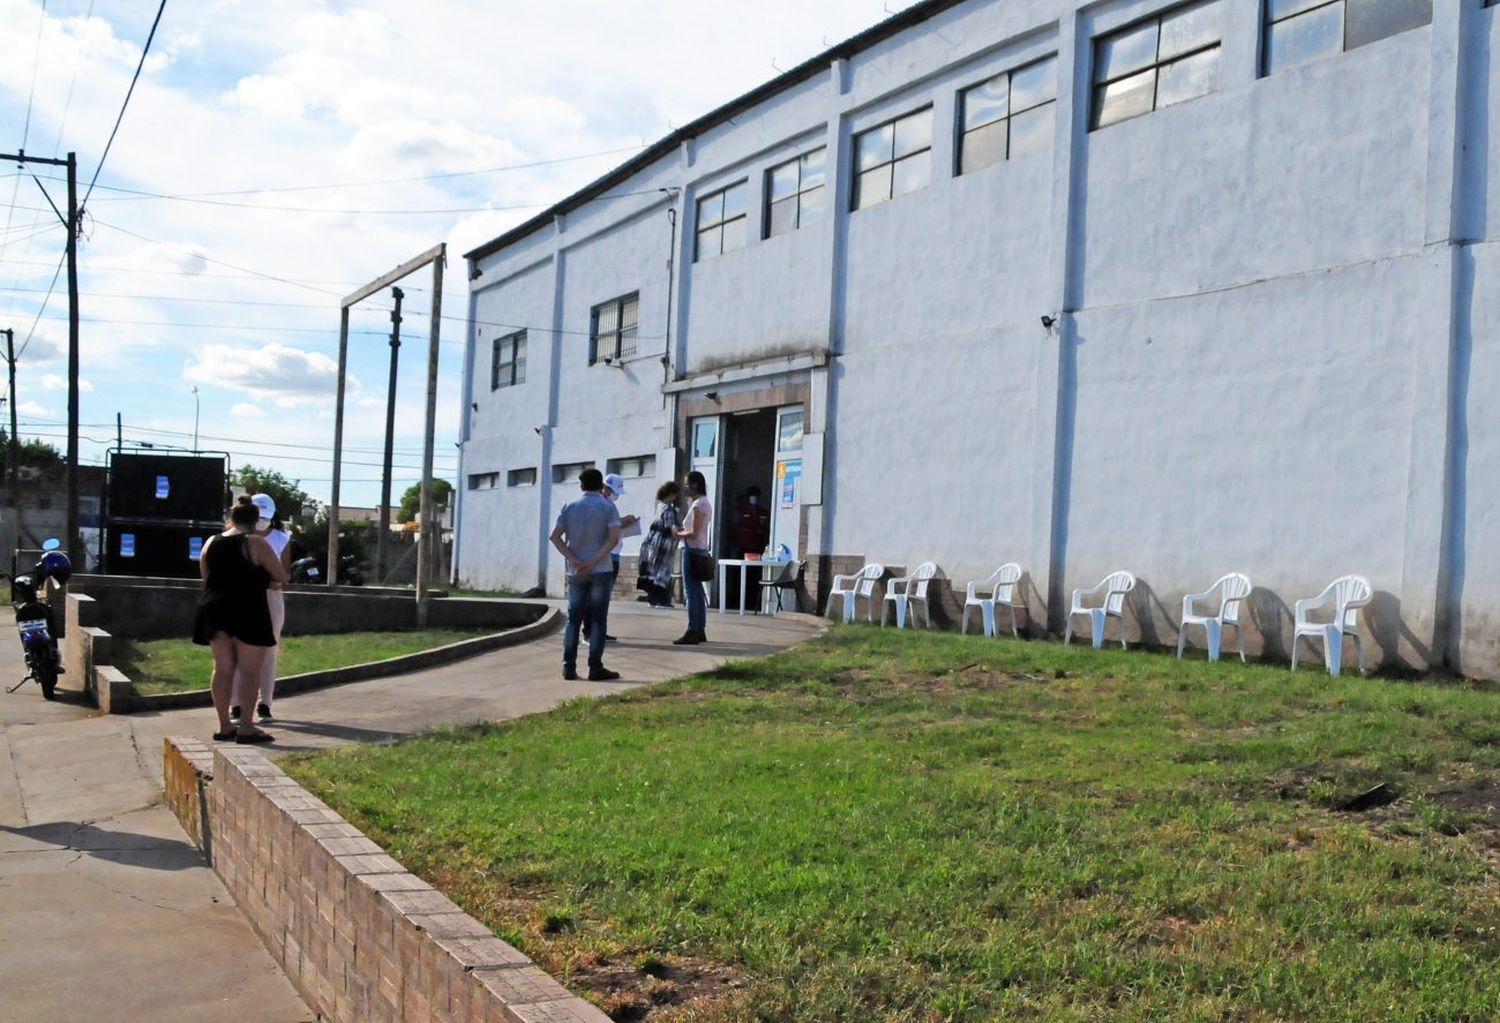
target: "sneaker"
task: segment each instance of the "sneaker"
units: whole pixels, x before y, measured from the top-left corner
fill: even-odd
[[[606,634],[605,639],[605,643],[615,643],[619,641],[617,637],[612,635]]]
[[[258,720],[262,722],[273,720],[273,716],[270,708],[268,704],[262,702],[258,704],[257,709]]]
[[[592,682],[619,680],[622,676],[619,672],[601,668],[589,671],[588,680]]]
[[[565,668],[562,673],[562,677],[564,680],[573,681],[579,678],[577,671],[575,669]]]
[[[232,721],[238,721],[241,717],[241,710],[239,706],[231,706],[229,716]]]

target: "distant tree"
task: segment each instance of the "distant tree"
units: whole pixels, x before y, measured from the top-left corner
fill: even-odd
[[[230,484],[244,488],[248,494],[265,493],[270,495],[275,503],[279,517],[286,523],[303,511],[317,512],[319,506],[317,502],[282,474],[275,471],[246,464],[230,473]]]
[[[397,523],[406,523],[414,520],[420,509],[420,484],[413,484],[403,493],[396,518]],[[432,479],[432,498],[434,506],[440,508],[448,506],[453,487],[446,479]]]
[[[64,460],[63,456],[59,449],[44,441],[34,439],[30,440],[22,440],[19,446],[19,464],[40,469],[62,464]]]

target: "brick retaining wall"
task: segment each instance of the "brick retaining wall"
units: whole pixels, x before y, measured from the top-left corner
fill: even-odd
[[[528,959],[395,860],[254,749],[179,738],[165,739],[164,774],[167,803],[204,851],[237,904],[318,1018],[343,1023],[390,1023],[434,1020],[443,1023],[610,1023],[604,1012],[568,991]]]

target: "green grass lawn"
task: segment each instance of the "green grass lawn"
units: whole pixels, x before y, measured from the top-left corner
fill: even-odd
[[[429,630],[411,631],[357,632],[332,635],[289,636],[284,639],[278,665],[279,677],[375,661],[491,634],[494,630]],[[190,639],[170,639],[139,641],[115,639],[114,662],[143,695],[208,689],[212,671],[211,648],[194,645]]]
[[[287,768],[405,863],[618,1019],[813,1021],[1488,1021],[1500,1018],[1500,797],[1500,692],[1470,683],[1439,685],[1202,660],[853,626],[779,656],[503,724],[442,731],[391,747],[354,747],[290,761]],[[1363,814],[1335,807],[1382,781],[1400,798]]]

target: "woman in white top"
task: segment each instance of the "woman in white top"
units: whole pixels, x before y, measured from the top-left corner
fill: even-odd
[[[258,720],[265,723],[272,720],[272,705],[279,654],[279,645],[285,619],[284,595],[281,582],[273,582],[268,586],[266,597],[276,644],[267,650],[262,665],[259,686]],[[274,499],[267,494],[261,492],[250,499],[261,514],[255,526],[256,533],[265,538],[288,572],[290,567],[290,536],[278,517]],[[231,718],[240,719],[241,707],[231,707]]]
[[[683,636],[674,641],[674,645],[696,645],[706,642],[706,598],[702,585],[712,577],[712,553],[710,549],[710,534],[713,514],[711,503],[706,496],[706,479],[700,471],[690,471],[684,482],[690,504],[681,526],[673,530],[674,535],[684,541],[682,572],[684,594],[688,611],[688,627]],[[704,572],[695,571],[695,563],[708,566]]]

